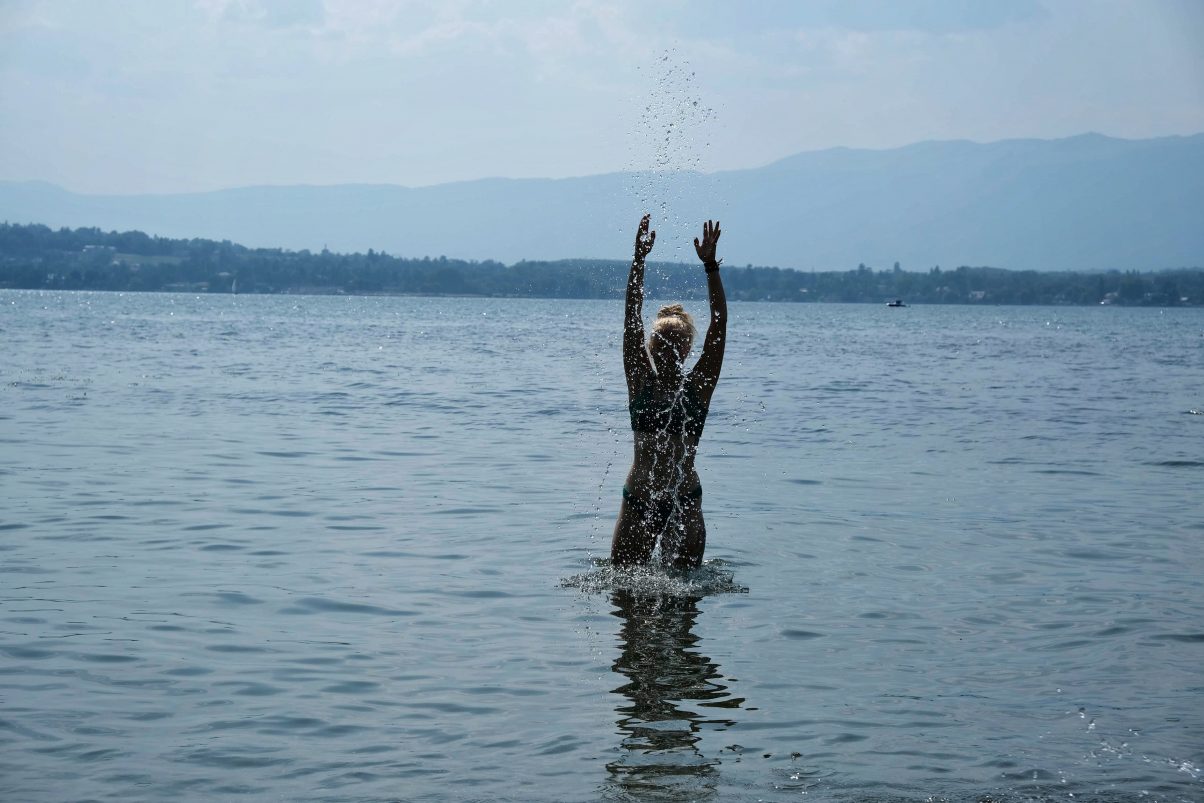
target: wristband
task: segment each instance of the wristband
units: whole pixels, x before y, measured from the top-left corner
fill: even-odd
[[[712,262],[704,263],[705,273],[710,273],[719,271],[720,265],[720,261],[714,261]]]

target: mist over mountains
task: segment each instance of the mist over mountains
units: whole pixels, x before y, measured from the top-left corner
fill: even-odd
[[[487,179],[416,188],[387,185],[245,187],[212,192],[162,195],[82,195],[42,182],[0,182],[0,221],[139,230],[168,237],[227,239],[250,246],[353,252],[374,249],[405,257],[438,256],[507,262],[577,258],[623,259],[628,255],[639,214],[651,210],[659,234],[654,259],[692,261],[691,241],[704,218],[721,218],[725,235],[720,249],[731,265],[768,265],[808,270],[844,270],[862,263],[881,269],[899,262],[905,270],[983,264],[1020,270],[1150,270],[1204,265],[1204,134],[1128,141],[1090,134],[1057,140],[1012,140],[983,144],[962,141],[926,142],[890,150],[835,149],[798,154],[760,168],[712,173],[617,173],[566,179]]]

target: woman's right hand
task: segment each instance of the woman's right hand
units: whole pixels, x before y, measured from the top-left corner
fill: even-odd
[[[638,228],[635,243],[635,258],[642,261],[652,249],[655,241],[656,233],[654,230],[649,231],[650,219],[650,214],[645,214],[642,218]]]

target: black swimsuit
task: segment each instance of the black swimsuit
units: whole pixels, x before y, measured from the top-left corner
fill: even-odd
[[[700,506],[702,495],[701,484],[689,491],[679,493],[674,497],[666,492],[662,497],[651,500],[645,500],[635,496],[625,484],[622,489],[622,496],[633,515],[655,530],[661,530],[675,513],[684,513],[686,506],[692,504],[696,507]]]
[[[668,405],[658,401],[653,390],[653,382],[648,380],[630,402],[629,409],[632,431],[643,433],[663,433],[679,436],[684,433],[696,441],[701,437],[707,413],[707,405],[693,393],[688,386],[668,400]],[[688,490],[678,492],[675,499],[671,497],[653,500],[643,500],[637,496],[624,484],[623,497],[639,518],[650,516],[661,522],[660,527],[676,511],[681,511],[690,500],[700,500],[702,495],[701,485]]]
[[[632,430],[636,432],[653,433],[662,432],[673,435],[686,434],[695,439],[701,437],[707,413],[707,405],[687,386],[669,400],[666,407],[663,401],[658,402],[653,391],[653,382],[648,380],[630,402],[629,409]]]

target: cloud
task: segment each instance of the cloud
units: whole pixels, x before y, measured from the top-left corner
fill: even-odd
[[[195,0],[196,7],[214,21],[247,25],[255,25],[271,28],[283,28],[321,25],[325,16],[325,5],[323,0]]]
[[[802,150],[835,146],[889,147],[925,139],[1061,136],[1091,130],[1130,137],[1204,130],[1204,7],[1189,0],[983,3],[954,0],[818,0],[802,3],[769,0],[740,6],[719,0],[528,0],[518,3],[471,0],[121,0],[0,0],[0,177],[58,180],[78,189],[187,189],[255,183],[374,181],[421,184],[491,175],[563,176],[649,165],[666,157],[705,169],[752,166]],[[694,100],[718,113],[691,118]]]

